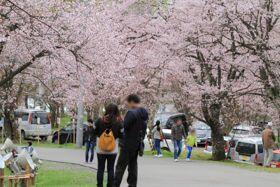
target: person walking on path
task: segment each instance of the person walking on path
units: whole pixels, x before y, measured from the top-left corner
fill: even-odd
[[[118,161],[116,166],[115,179],[115,187],[120,187],[124,173],[128,166],[128,177],[127,181],[129,187],[137,187],[138,167],[137,161],[138,157],[138,153],[141,157],[143,155],[144,147],[143,141],[146,134],[148,115],[148,111],[140,106],[140,97],[134,94],[130,94],[126,99],[126,104],[129,109],[125,116],[124,121],[124,137],[122,142],[119,156]]]
[[[162,130],[160,126],[160,121],[158,121],[160,120],[156,121],[156,125],[154,127],[152,131],[154,141],[154,145],[155,149],[157,152],[157,154],[155,156],[160,158],[161,157],[163,156],[161,152],[161,142],[163,139],[163,135]]]
[[[187,152],[186,161],[190,161],[191,155],[192,155],[193,147],[196,146],[197,148],[197,141],[195,129],[191,129],[190,132],[191,133],[187,136],[186,143],[186,148]]]
[[[94,133],[94,127],[93,120],[91,119],[89,119],[88,122],[85,133],[85,144],[86,148],[85,157],[85,162],[88,163],[89,159],[89,152],[90,154],[90,162],[92,163],[94,159],[94,149],[96,142],[96,137]]]
[[[270,165],[270,163],[273,157],[273,149],[275,145],[275,142],[276,138],[272,130],[272,126],[271,125],[267,125],[266,129],[263,131],[262,136],[263,145],[264,153],[264,162],[263,166],[265,167],[269,167]]]
[[[108,176],[107,183],[107,187],[113,187],[114,181],[114,173],[115,161],[117,156],[118,150],[118,142],[123,136],[123,131],[122,122],[119,110],[117,105],[113,104],[109,104],[109,105],[105,107],[105,114],[103,118],[99,118],[96,122],[96,126],[95,133],[97,137],[97,147],[96,149],[98,161],[97,182],[97,187],[103,187],[103,182],[105,167],[107,161],[107,170]]]
[[[182,140],[183,138],[186,139],[186,136],[184,127],[182,123],[182,120],[178,118],[179,119],[175,119],[175,124],[172,126],[171,131],[171,135],[174,147],[174,161],[177,162],[180,155],[182,151]]]

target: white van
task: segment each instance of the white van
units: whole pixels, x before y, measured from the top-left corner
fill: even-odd
[[[4,116],[3,118],[0,114],[0,130],[2,130],[4,126]]]
[[[230,155],[232,159],[233,160],[237,162],[249,163],[253,164],[262,165],[263,163],[264,156],[263,149],[262,138],[260,137],[251,137],[249,138],[243,138],[238,140],[234,149],[235,150],[231,150],[231,155]]]
[[[50,119],[48,113],[42,110],[30,109],[17,109],[15,112],[15,118],[18,119],[20,118],[22,120],[19,120],[19,125],[18,129],[21,133],[21,137],[24,139],[28,137],[38,137],[38,136],[43,140],[47,140],[48,136],[51,135],[51,124]]]

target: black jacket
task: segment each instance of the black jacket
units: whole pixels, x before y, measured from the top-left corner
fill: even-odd
[[[96,137],[94,131],[94,127],[91,127],[87,126],[85,131],[85,135],[84,140],[87,141],[94,142],[95,144],[96,140]]]
[[[142,108],[136,108],[138,109],[133,109],[128,111],[125,117],[124,122],[124,131],[123,148],[126,148],[132,150],[138,150],[141,142],[141,138],[144,139],[146,134],[147,125],[148,117],[148,113],[146,109]],[[141,133],[142,131],[142,135]]]
[[[99,138],[106,129],[111,129],[115,138],[115,139],[120,138],[120,139],[123,138],[123,126],[121,122],[117,121],[118,120],[108,123],[107,123],[101,118],[99,118],[95,123],[96,126],[95,131],[95,135]]]

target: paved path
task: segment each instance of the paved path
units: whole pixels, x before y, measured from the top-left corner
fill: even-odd
[[[263,172],[256,172],[224,165],[219,163],[198,161],[186,162],[182,161],[175,164],[172,159],[166,158],[157,159],[152,157],[147,157],[139,158],[139,187],[280,187],[280,174],[275,174]],[[59,149],[47,148],[36,148],[41,158],[44,159],[63,162],[69,162],[79,164],[83,164],[84,152],[83,150],[64,149],[58,148]],[[88,165],[89,166],[95,168],[96,164]],[[124,181],[123,187],[127,186]]]

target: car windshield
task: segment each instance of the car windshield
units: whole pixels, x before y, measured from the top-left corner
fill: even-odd
[[[273,158],[272,160],[278,162],[280,162],[280,154],[274,153]]]
[[[236,148],[236,151],[241,155],[246,155],[251,156],[249,155],[255,154],[255,144],[240,142],[239,142]]]

